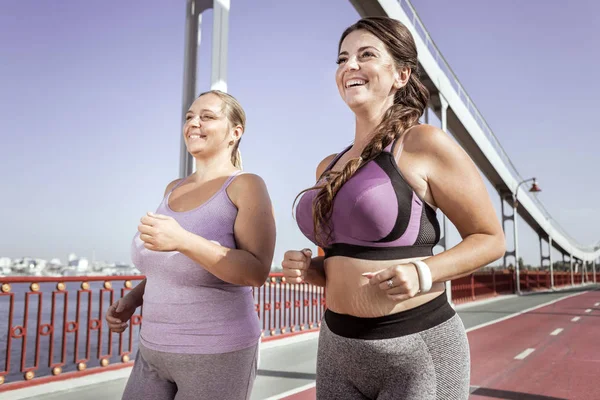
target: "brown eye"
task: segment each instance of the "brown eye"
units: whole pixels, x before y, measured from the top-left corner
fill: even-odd
[[[336,64],[340,65],[341,64],[347,61],[347,59],[343,57],[341,57],[337,59]]]
[[[369,51],[366,51],[362,53],[362,57],[365,58],[374,57],[375,55],[374,53]]]

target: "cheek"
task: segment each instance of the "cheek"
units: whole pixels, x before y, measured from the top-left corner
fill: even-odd
[[[337,72],[336,70],[335,78],[336,84],[339,90],[343,89],[342,88],[342,82],[343,70],[342,68],[338,68]]]

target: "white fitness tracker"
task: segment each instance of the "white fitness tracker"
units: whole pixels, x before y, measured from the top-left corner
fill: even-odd
[[[429,266],[425,262],[418,260],[410,262],[416,267],[418,272],[420,289],[420,293],[427,293],[432,287],[432,279],[431,272]]]

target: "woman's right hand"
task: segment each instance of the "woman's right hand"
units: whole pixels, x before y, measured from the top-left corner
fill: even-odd
[[[282,262],[283,273],[288,283],[303,283],[306,278],[308,270],[310,266],[312,257],[312,251],[309,249],[304,249],[300,251],[295,251],[291,250],[286,252],[284,255],[284,259]]]
[[[106,320],[110,330],[116,333],[121,333],[128,327],[128,323],[127,323],[135,312],[137,308],[130,297],[131,296],[126,296],[113,303],[108,309],[106,315]]]

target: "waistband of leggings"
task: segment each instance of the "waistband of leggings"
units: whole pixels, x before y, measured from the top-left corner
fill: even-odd
[[[412,309],[380,317],[369,318],[337,313],[327,309],[324,315],[325,322],[330,331],[337,335],[348,338],[372,340],[393,338],[417,333],[434,327],[452,318],[456,313],[448,302],[445,290],[441,295],[426,303]]]

